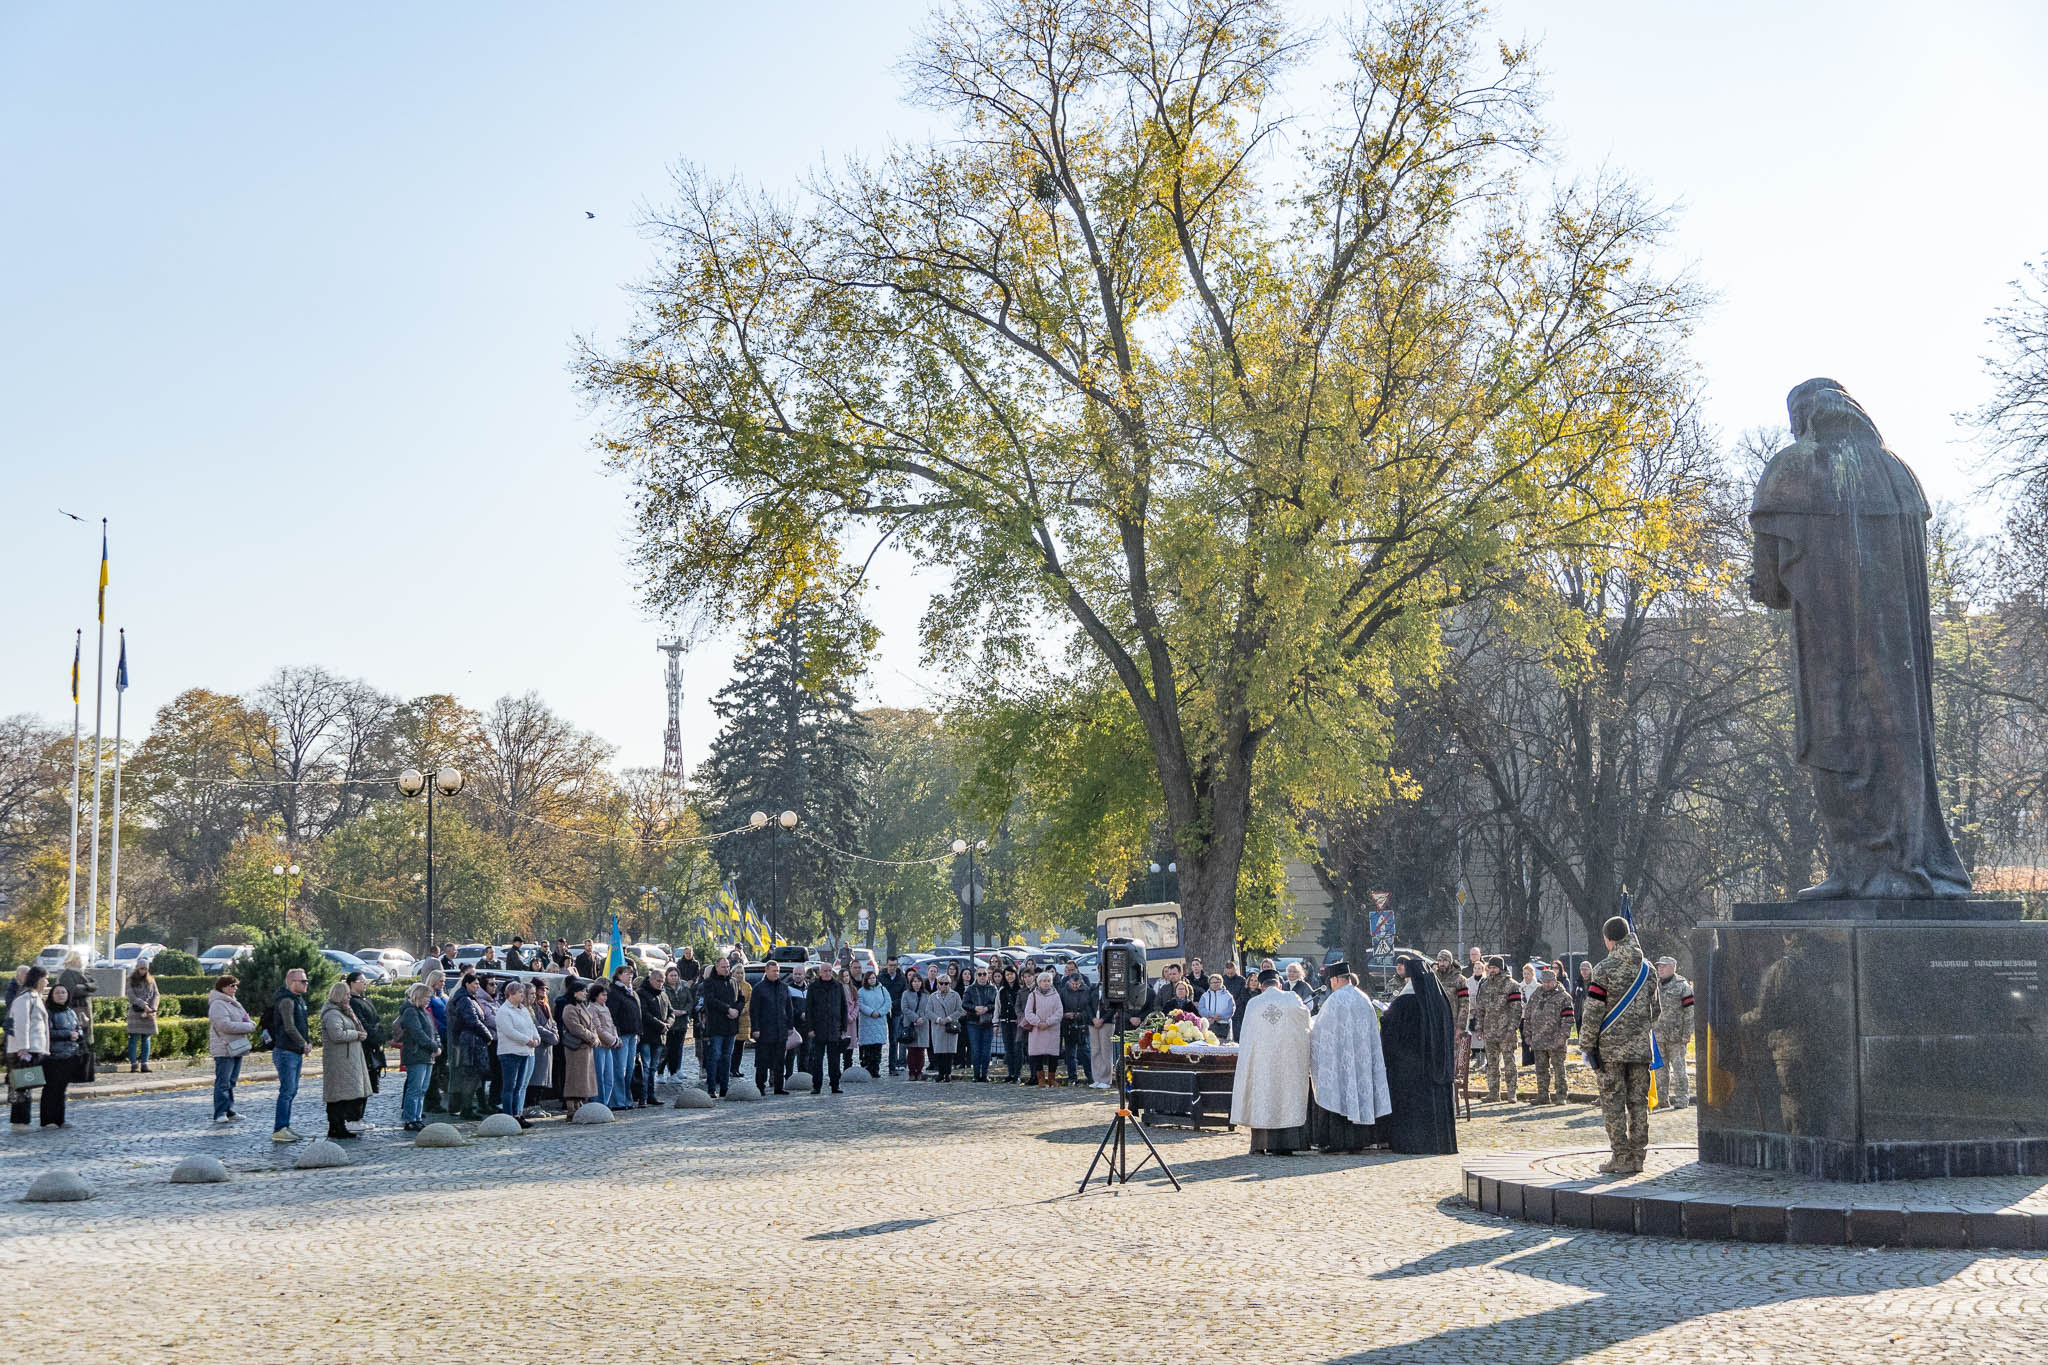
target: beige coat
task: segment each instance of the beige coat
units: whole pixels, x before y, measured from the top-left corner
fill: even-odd
[[[338,1005],[331,1000],[322,1010],[320,1020],[322,1038],[323,1100],[328,1103],[360,1099],[370,1095],[368,1070],[361,1046],[366,1033],[345,999]]]
[[[569,1003],[560,1011],[559,1022],[564,1037],[562,1085],[560,1093],[564,1099],[590,1099],[596,1092],[593,1048],[599,1045],[598,1034],[589,1016],[589,1007],[583,1004]],[[572,1049],[565,1044],[571,1035],[588,1045]]]
[[[127,1009],[126,1032],[131,1035],[154,1036],[158,1031],[158,1012],[160,991],[152,979],[147,985],[139,987],[131,984],[126,989]]]

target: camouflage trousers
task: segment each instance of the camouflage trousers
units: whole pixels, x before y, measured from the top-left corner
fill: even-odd
[[[1599,1095],[1605,1127],[1612,1152],[1616,1158],[1640,1163],[1645,1156],[1649,1136],[1648,1095],[1652,1070],[1648,1063],[1609,1061],[1599,1073]]]
[[[1486,1072],[1489,1100],[1498,1100],[1501,1095],[1502,1070],[1505,1066],[1506,1095],[1511,1100],[1517,1095],[1520,1055],[1520,1045],[1518,1039],[1510,1037],[1501,1042],[1486,1041]]]
[[[1564,1103],[1568,1094],[1566,1080],[1566,1051],[1562,1048],[1533,1050],[1534,1062],[1537,1078],[1537,1092],[1536,1103],[1547,1103],[1554,1097],[1557,1102]]]
[[[1686,1044],[1682,1041],[1674,1042],[1659,1038],[1658,1045],[1665,1065],[1658,1071],[1657,1082],[1660,1105],[1668,1107],[1687,1104],[1689,1095],[1689,1078],[1685,1060]]]

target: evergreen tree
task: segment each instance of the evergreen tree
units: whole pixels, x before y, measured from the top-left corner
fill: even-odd
[[[785,938],[804,939],[823,931],[844,932],[852,884],[846,851],[859,851],[864,812],[860,781],[864,744],[863,724],[854,711],[851,692],[868,641],[865,629],[842,609],[801,601],[753,643],[712,703],[722,725],[700,777],[709,827],[716,829],[744,827],[755,810],[771,817],[767,829],[736,834],[716,845],[721,871],[736,882],[739,901],[753,905]],[[793,832],[784,832],[775,821],[784,810],[796,811],[800,821]]]

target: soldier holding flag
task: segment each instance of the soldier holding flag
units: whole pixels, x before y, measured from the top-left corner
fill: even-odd
[[[1626,919],[1616,915],[1605,922],[1602,933],[1609,953],[1595,968],[1588,986],[1580,1037],[1584,1056],[1599,1078],[1600,1101],[1612,1155],[1598,1170],[1621,1176],[1643,1171],[1648,1141],[1648,1096],[1657,1050],[1653,1030],[1657,1017],[1657,991],[1637,937]]]

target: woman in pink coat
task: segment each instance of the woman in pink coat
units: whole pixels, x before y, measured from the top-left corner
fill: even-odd
[[[1060,1050],[1063,1003],[1053,985],[1052,974],[1041,973],[1019,1012],[1019,1027],[1027,1036],[1027,1052],[1033,1068],[1035,1084],[1044,1089],[1053,1085]]]

